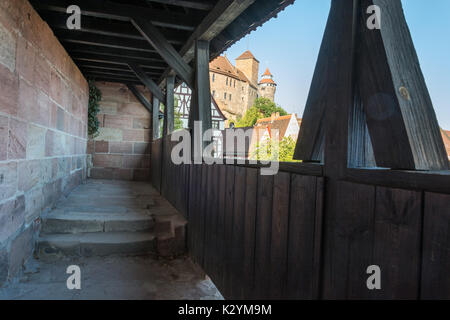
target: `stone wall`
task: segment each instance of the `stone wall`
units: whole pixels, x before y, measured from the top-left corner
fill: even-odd
[[[98,82],[96,84],[102,93],[102,99],[100,103],[100,111],[98,116],[100,127],[98,136],[88,142],[88,152],[92,157],[90,164],[89,177],[99,179],[130,180],[150,180],[150,148],[151,126],[150,113],[123,84]],[[151,96],[148,90],[140,87],[141,91],[150,102]]]
[[[19,271],[23,263],[31,256],[34,246],[34,239],[39,229],[41,212],[52,207],[61,195],[66,194],[86,178],[86,161],[88,86],[82,75],[53,34],[48,26],[25,0],[13,1],[0,1],[0,286]]]

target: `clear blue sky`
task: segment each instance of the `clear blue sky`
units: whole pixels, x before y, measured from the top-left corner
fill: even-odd
[[[288,7],[275,18],[269,21],[255,31],[232,46],[226,53],[228,58],[232,61],[249,48],[260,62],[260,75],[268,66],[278,85],[275,101],[290,113],[297,113],[301,118],[307,97],[330,6],[330,0],[296,0],[295,4]],[[407,21],[409,25],[423,71],[440,125],[445,129],[450,130],[450,0],[402,0]]]

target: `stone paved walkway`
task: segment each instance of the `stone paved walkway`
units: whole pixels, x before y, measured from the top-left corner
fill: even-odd
[[[171,260],[157,259],[150,256],[111,256],[107,257],[73,258],[66,258],[55,261],[48,261],[44,262],[33,260],[28,263],[23,275],[5,287],[0,289],[0,299],[49,299],[53,300],[120,299],[185,299],[192,300],[205,299],[210,300],[223,299],[219,292],[211,281],[202,277],[202,273],[197,270],[190,261],[184,257]],[[66,273],[66,267],[75,264],[81,268],[81,290],[68,290],[66,284],[67,279],[70,275]]]

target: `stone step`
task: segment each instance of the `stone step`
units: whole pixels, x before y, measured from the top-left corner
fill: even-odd
[[[154,234],[147,232],[111,232],[105,233],[64,234],[41,235],[37,242],[37,253],[40,258],[45,258],[67,256],[103,256],[115,254],[142,254],[157,253],[157,240]]]
[[[92,212],[54,211],[42,218],[42,223],[41,234],[71,234],[82,233],[105,232],[129,232],[151,230],[155,224],[154,218],[147,212]]]

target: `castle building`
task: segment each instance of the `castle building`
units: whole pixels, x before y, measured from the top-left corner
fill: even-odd
[[[273,77],[267,69],[259,82],[259,62],[249,50],[248,50],[235,59],[235,66],[229,61],[226,55],[218,57],[210,62],[210,78],[211,94],[220,109],[227,119],[237,120],[238,118],[243,117],[245,113],[259,96],[268,98],[273,101],[276,89],[276,84],[273,80]]]
[[[270,99],[272,101],[274,101],[274,98],[276,90],[277,85],[273,80],[273,76],[270,72],[268,68],[267,68],[265,72],[264,72],[260,81],[258,85],[259,87],[259,96],[262,97]]]

